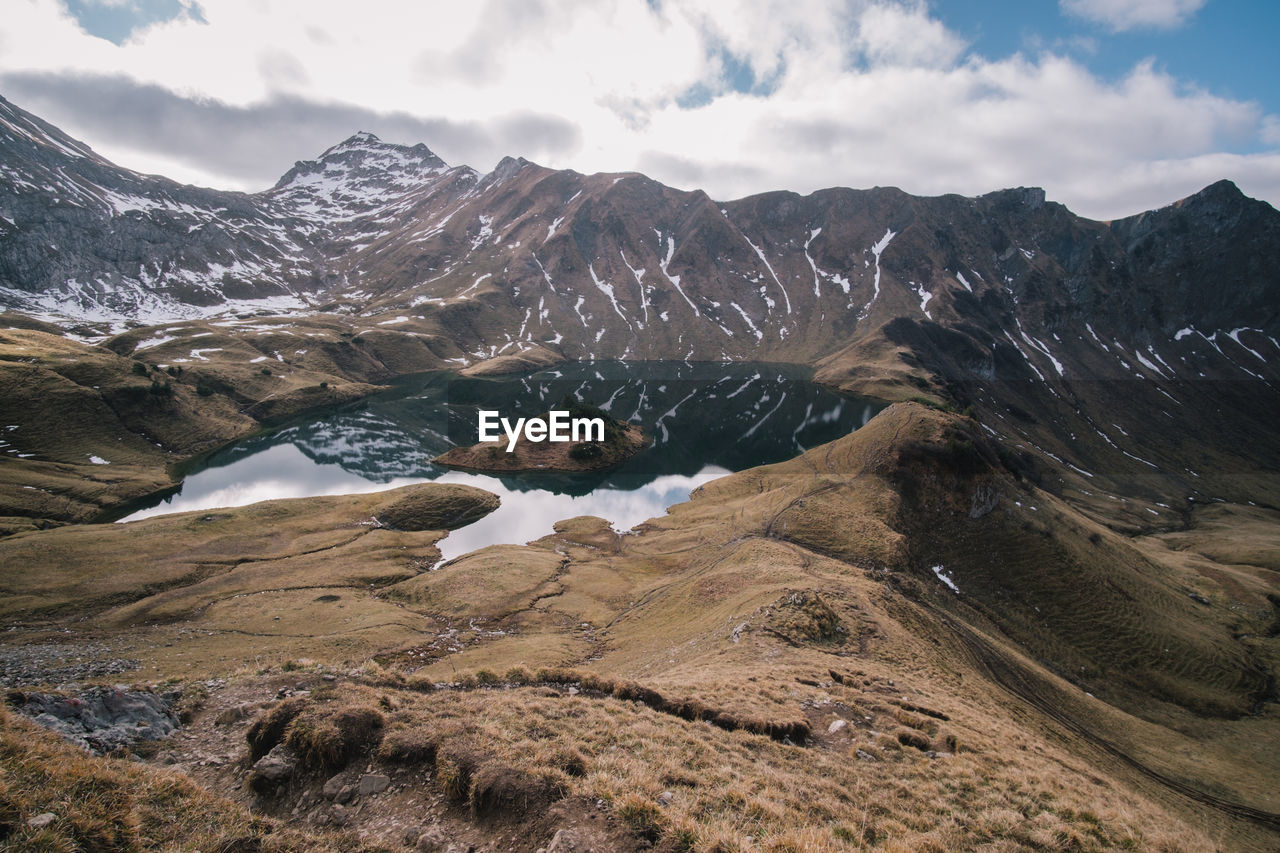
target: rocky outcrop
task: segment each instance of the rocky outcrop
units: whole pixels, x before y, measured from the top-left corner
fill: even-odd
[[[179,720],[172,708],[176,695],[159,695],[147,690],[134,690],[117,687],[92,687],[76,694],[10,692],[9,700],[16,710],[86,750],[99,755],[130,747],[142,740],[158,740],[168,736],[178,728]]]

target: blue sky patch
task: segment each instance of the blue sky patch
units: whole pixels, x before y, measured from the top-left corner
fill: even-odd
[[[149,25],[174,20],[188,15],[197,21],[205,22],[200,6],[194,3],[186,4],[180,0],[107,0],[65,0],[66,8],[85,31],[92,35],[119,45],[123,44],[134,32]]]
[[[931,13],[969,43],[969,52],[995,61],[1021,51],[1031,57],[1046,51],[1068,56],[1106,81],[1122,80],[1138,63],[1151,58],[1155,69],[1221,97],[1258,102],[1267,113],[1280,112],[1280,4],[1270,0],[1210,0],[1183,23],[1170,29],[1141,28],[1117,33],[1105,26],[1063,12],[1057,3],[1040,0],[1013,4],[1004,0],[943,0],[930,4]]]

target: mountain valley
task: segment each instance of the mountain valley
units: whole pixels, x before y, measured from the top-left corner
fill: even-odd
[[[581,175],[507,157],[487,174],[361,132],[293,168],[273,188],[252,195],[191,187],[120,168],[36,116],[0,98],[0,671],[13,707],[3,712],[0,842],[18,849],[185,849],[167,817],[202,802],[210,821],[185,830],[201,850],[408,849],[915,850],[1272,850],[1280,843],[1280,798],[1273,756],[1280,744],[1280,213],[1223,180],[1166,207],[1105,223],[1080,218],[1032,187],[925,199],[891,188],[767,194],[723,202],[634,173]],[[355,405],[415,374],[508,377],[614,360],[715,365],[768,362],[798,366],[825,388],[885,404],[863,427],[783,461],[731,472],[629,532],[596,517],[566,518],[528,544],[496,544],[442,561],[439,542],[498,508],[498,497],[470,486],[435,482],[364,494],[267,501],[110,524],[138,499],[171,491],[208,454],[315,412]],[[179,734],[137,744],[135,759],[83,755],[19,716],[25,694],[104,682],[178,693]],[[77,800],[81,776],[128,792],[118,801]]]

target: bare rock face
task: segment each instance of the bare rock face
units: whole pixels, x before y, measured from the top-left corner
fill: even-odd
[[[546,853],[583,853],[590,848],[581,844],[577,834],[573,829],[559,829],[545,849]]]
[[[331,800],[335,800],[346,784],[346,782],[343,774],[337,774],[326,781],[322,789],[322,796],[326,799]]]
[[[100,755],[131,746],[143,740],[160,740],[179,728],[179,720],[170,707],[175,696],[166,697],[144,690],[103,687],[91,687],[75,694],[45,693],[11,693],[9,698],[19,712],[92,753]]]
[[[444,853],[450,846],[450,841],[448,836],[439,825],[426,828],[416,839],[416,849],[422,853]]]

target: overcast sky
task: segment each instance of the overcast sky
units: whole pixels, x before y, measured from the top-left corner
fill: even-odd
[[[360,129],[398,143],[424,142],[447,161],[487,171],[505,154],[584,172],[637,170],[679,188],[702,188],[721,200],[777,188],[806,192],[828,186],[898,186],[914,194],[973,193],[1033,184],[1081,214],[1107,219],[1166,204],[1226,176],[1248,193],[1280,207],[1280,6],[1272,0],[659,0],[482,0],[446,3],[427,0],[5,0],[0,27],[0,94],[62,127],[122,166],[210,186],[255,191],[269,187],[298,159],[308,159]]]

